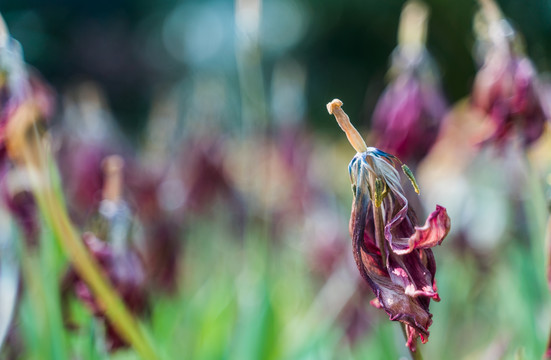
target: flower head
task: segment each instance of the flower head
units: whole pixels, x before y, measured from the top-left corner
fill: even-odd
[[[104,274],[110,281],[130,311],[135,314],[143,314],[147,309],[148,305],[146,289],[145,272],[143,263],[137,253],[131,250],[123,252],[117,251],[112,244],[99,239],[93,233],[84,233],[83,238],[84,244],[101,267]],[[106,316],[106,309],[94,295],[84,280],[80,278],[73,268],[66,274],[63,284],[65,295],[71,289],[80,301],[91,310],[95,317],[104,321],[107,347],[110,352],[128,346],[127,342],[120,336]]]
[[[94,229],[95,233],[88,232],[83,235],[83,243],[100,266],[101,270],[110,281],[120,297],[132,313],[141,314],[147,309],[148,301],[146,286],[146,273],[143,261],[138,252],[131,246],[130,241],[132,216],[130,210],[121,197],[122,193],[122,171],[124,163],[122,157],[114,155],[106,158],[103,165],[104,177],[103,199],[99,210],[100,216],[95,225]],[[128,346],[127,342],[120,336],[106,316],[107,309],[93,294],[86,282],[80,278],[75,270],[71,269],[67,274],[64,283],[64,290],[74,289],[76,295],[93,313],[97,317],[105,321],[106,331],[106,342],[110,351],[114,351],[119,348]]]
[[[432,322],[432,315],[429,311],[430,299],[440,301],[435,280],[436,264],[431,248],[440,244],[448,233],[450,228],[450,221],[445,208],[437,205],[435,211],[431,213],[423,226],[418,226],[415,214],[408,205],[396,166],[399,161],[396,157],[373,147],[367,147],[356,154],[349,165],[349,170],[354,196],[349,230],[352,238],[355,261],[362,276],[372,289],[376,297],[372,304],[386,311],[392,321],[401,321],[405,326],[408,337],[407,345],[414,351],[416,338],[420,335],[423,343],[427,341],[429,333],[428,329]],[[403,164],[402,169],[418,192],[418,187],[408,167]],[[332,107],[338,107],[340,112],[344,113],[340,108],[341,102],[334,101]],[[354,128],[349,124],[349,130]]]
[[[373,117],[373,125],[378,138],[377,147],[394,154],[404,160],[417,162],[425,156],[435,141],[437,136],[441,121],[445,115],[447,105],[440,86],[438,73],[425,47],[426,22],[428,15],[428,11],[425,6],[415,2],[408,2],[402,13],[399,32],[399,43],[392,55],[392,65],[390,71],[391,80],[378,102]]]
[[[524,146],[529,145],[538,139],[543,133],[546,120],[549,116],[543,103],[536,70],[529,59],[523,53],[519,41],[510,25],[502,16],[495,3],[490,0],[481,1],[482,7],[478,25],[479,41],[485,50],[485,56],[483,65],[477,74],[474,82],[472,94],[472,105],[486,114],[493,125],[494,129],[493,134],[485,141],[503,145],[515,132],[519,135]]]

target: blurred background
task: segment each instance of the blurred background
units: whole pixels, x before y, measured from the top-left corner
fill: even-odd
[[[102,88],[117,121],[133,135],[142,131],[157,92],[190,85],[196,79],[206,77],[223,84],[228,93],[226,102],[233,105],[227,116],[237,122],[239,111],[239,84],[236,54],[241,41],[236,26],[235,4],[230,1],[165,1],[153,4],[145,1],[17,1],[3,0],[1,9],[12,35],[22,44],[27,62],[38,69],[56,89],[63,89],[78,81],[92,80]],[[301,107],[303,112],[296,115],[318,130],[337,135],[322,105],[337,95],[346,101],[348,112],[362,126],[367,126],[378,96],[383,90],[390,54],[396,45],[399,15],[404,2],[350,1],[343,4],[329,1],[263,1],[258,19],[248,20],[258,42],[265,97],[273,96],[273,82],[282,63],[294,63],[301,69],[303,88]],[[444,78],[443,84],[450,101],[456,101],[469,93],[476,69],[472,55],[475,38],[472,29],[472,19],[478,7],[475,1],[447,4],[435,1],[426,1],[431,11],[427,44]],[[499,1],[502,10],[525,38],[527,49],[540,71],[548,71],[550,67],[551,44],[547,40],[551,34],[550,6],[547,1]]]
[[[170,359],[396,359],[409,356],[399,326],[368,303],[375,296],[360,277],[353,260],[348,225],[352,195],[347,166],[354,153],[324,104],[337,97],[370,146],[379,142],[374,116],[381,95],[395,74],[399,22],[404,1],[249,0],[223,1],[138,1],[0,0],[0,11],[13,38],[20,42],[26,62],[51,86],[56,109],[49,126],[65,199],[72,220],[81,233],[91,233],[112,245],[104,268],[161,356]],[[472,21],[480,6],[475,1],[430,1],[426,46],[430,73],[439,95],[426,101],[438,105],[438,126],[425,130],[435,144],[421,156],[407,159],[421,184],[421,200],[412,201],[421,223],[437,203],[448,208],[453,231],[435,252],[438,269],[436,277],[442,302],[430,304],[434,316],[429,343],[419,346],[427,359],[539,359],[544,352],[551,325],[551,315],[546,276],[546,230],[551,141],[547,131],[531,148],[479,149],[469,140],[485,119],[469,110],[469,96],[482,61]],[[28,228],[28,218],[18,233],[40,244],[40,263],[30,265],[18,259],[11,270],[3,270],[17,284],[9,324],[0,357],[10,359],[133,359],[139,356],[115,335],[84,293],[60,249],[45,245],[49,234]],[[520,38],[543,84],[551,67],[551,0],[510,1],[497,2]],[[113,216],[101,205],[106,196],[105,158],[118,154],[124,165],[121,196],[125,207]],[[122,230],[124,241],[112,240],[114,227]],[[35,297],[47,299],[44,306],[32,302]],[[103,255],[87,237],[89,249]],[[27,205],[22,194],[16,204]]]

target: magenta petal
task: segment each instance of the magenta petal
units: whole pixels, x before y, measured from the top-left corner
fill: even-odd
[[[393,249],[394,253],[401,255],[407,254],[411,252],[415,249],[427,249],[441,244],[441,243],[448,233],[450,229],[450,219],[445,208],[441,206],[437,205],[435,211],[430,214],[426,221],[424,226],[420,227],[415,226],[415,233],[409,238],[408,247],[404,249]]]
[[[432,322],[432,315],[429,310],[430,300],[440,301],[435,281],[436,265],[431,247],[440,244],[450,230],[450,220],[444,207],[437,206],[435,211],[429,216],[424,226],[418,228],[415,214],[409,206],[391,163],[381,159],[377,149],[356,156],[348,166],[354,187],[354,198],[349,228],[353,244],[354,258],[361,275],[371,288],[377,299],[370,302],[375,307],[384,309],[391,321],[399,321],[406,325],[408,336],[407,346],[414,351],[416,338],[420,337],[424,344],[428,339],[429,333],[428,329]],[[381,207],[384,229],[380,239],[376,239],[374,205],[370,198],[366,171],[375,171],[379,179],[384,179],[390,191],[382,201]],[[368,155],[378,162],[375,166],[367,164],[365,159]]]
[[[367,276],[369,285],[377,297],[377,301],[371,301],[372,305],[383,308],[388,315],[390,320],[403,322],[415,329],[415,334],[421,334],[427,339],[429,334],[428,329],[432,322],[432,316],[428,310],[428,301],[422,297],[414,297],[408,296],[400,285],[394,283],[384,272],[379,260],[380,256],[375,246],[368,244],[363,244],[367,246],[360,248],[360,255],[363,266],[360,271]]]
[[[405,294],[411,297],[425,296],[437,300],[439,299],[438,293],[433,286],[433,273],[423,264],[420,252],[417,250],[403,256],[392,254],[389,257],[388,269],[390,277],[393,283],[401,286]]]
[[[361,275],[370,286],[377,298],[372,304],[377,307],[383,308],[392,321],[401,321],[415,329],[415,334],[421,334],[425,337],[429,336],[428,328],[432,322],[431,315],[428,310],[428,300],[422,296],[410,296],[406,294],[402,283],[395,283],[388,273],[388,268],[384,267],[380,251],[374,241],[373,234],[373,228],[372,205],[365,194],[359,194],[356,198],[353,206],[350,224],[350,230],[353,241],[354,256]],[[421,258],[419,251],[409,254],[410,258],[398,261],[406,268],[411,263],[416,264],[411,272],[415,273],[410,282],[418,282],[429,286],[434,277],[430,272],[432,265]],[[419,275],[426,278],[422,281],[418,280]],[[423,274],[423,271],[418,269],[425,269],[427,274]],[[431,292],[430,297],[437,296]],[[396,256],[401,259],[405,256]],[[414,254],[418,259],[413,259]]]

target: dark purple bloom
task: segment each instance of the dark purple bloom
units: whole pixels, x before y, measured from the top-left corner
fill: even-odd
[[[529,59],[525,57],[503,55],[496,53],[489,56],[486,62],[476,76],[473,91],[473,105],[486,113],[494,126],[493,134],[486,140],[502,144],[513,134],[518,131],[524,145],[529,145],[535,141],[542,135],[547,117],[540,96],[537,81],[537,75],[533,66]]]
[[[393,154],[406,162],[416,164],[426,155],[436,140],[440,125],[446,113],[447,104],[442,91],[438,71],[427,50],[425,44],[429,11],[425,5],[419,2],[410,1],[406,3],[401,14],[398,32],[398,45],[392,54],[392,63],[389,72],[391,80],[378,102],[373,117],[373,125],[377,140],[376,147]]]
[[[446,102],[436,78],[436,71],[431,71],[429,65],[422,65],[423,57],[428,55],[423,53],[418,60],[404,69],[398,69],[399,73],[389,84],[379,100],[373,116],[373,124],[377,137],[377,147],[394,154],[406,162],[417,162],[425,156],[435,142],[441,122],[446,113]]]
[[[420,335],[423,343],[427,341],[429,333],[428,329],[432,322],[432,315],[429,311],[430,298],[439,301],[435,278],[436,266],[434,257],[430,248],[440,244],[449,231],[450,221],[445,209],[440,206],[429,216],[424,226],[418,227],[415,215],[409,207],[401,185],[398,171],[394,168],[394,157],[374,148],[368,148],[366,152],[358,153],[349,165],[349,170],[355,194],[350,223],[350,232],[352,237],[355,260],[362,276],[369,285],[377,297],[372,304],[385,310],[392,321],[400,321],[405,324],[408,335],[408,346],[414,351],[415,338]],[[374,205],[382,209],[384,229],[384,249],[380,249],[376,237],[376,227],[373,209]],[[381,181],[382,189],[377,196],[377,190],[370,189],[369,180],[370,175]]]
[[[145,282],[145,272],[142,261],[138,254],[130,249],[116,249],[110,244],[99,239],[93,233],[84,233],[83,240],[85,245],[103,270],[104,274],[110,281],[130,311],[135,314],[142,314],[147,310],[148,304]],[[63,286],[65,293],[72,288],[77,298],[81,300],[85,306],[89,308],[96,317],[105,321],[107,348],[111,352],[128,345],[118,334],[105,316],[105,308],[98,302],[85,282],[71,269],[65,277]]]
[[[518,135],[523,145],[528,146],[538,139],[543,133],[546,120],[549,115],[544,104],[536,70],[531,62],[519,49],[519,41],[510,25],[504,19],[494,3],[485,1],[482,13],[483,17],[487,22],[486,27],[487,33],[479,34],[481,38],[488,38],[484,62],[475,79],[472,94],[472,103],[475,108],[479,109],[485,113],[493,125],[493,132],[485,142],[493,142],[500,146],[504,144],[514,135]]]
[[[79,224],[83,224],[97,211],[102,198],[102,192],[104,185],[104,177],[102,166],[104,159],[113,154],[120,154],[128,164],[130,150],[119,130],[114,123],[109,111],[105,106],[101,90],[92,83],[86,82],[74,87],[64,99],[63,116],[64,120],[63,127],[55,134],[59,140],[59,146],[56,155],[72,219]]]
[[[77,223],[85,223],[88,218],[97,210],[102,199],[101,194],[103,187],[103,174],[101,168],[101,163],[110,153],[102,145],[82,141],[78,144],[69,141],[64,143],[57,154],[61,174],[64,184],[64,190],[68,199],[69,204],[72,217]]]
[[[129,310],[135,314],[141,314],[147,309],[148,301],[146,289],[146,271],[142,259],[134,248],[131,228],[133,219],[130,209],[121,198],[123,181],[122,177],[124,162],[121,156],[110,156],[103,161],[104,185],[102,193],[103,199],[99,205],[99,214],[93,225],[93,232],[88,232],[83,235],[84,244]],[[80,279],[76,271],[70,270],[65,279],[63,289],[65,294],[72,288],[76,295],[92,312],[97,317],[105,320],[107,348],[112,351],[127,345],[114,329],[106,316],[106,309],[97,300],[84,280]]]

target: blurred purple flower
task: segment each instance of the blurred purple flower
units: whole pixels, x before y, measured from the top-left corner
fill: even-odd
[[[85,245],[103,270],[104,274],[110,281],[130,311],[135,314],[142,314],[147,310],[148,304],[145,282],[145,272],[141,258],[132,249],[124,249],[124,251],[116,251],[112,245],[99,239],[92,233],[84,233],[83,240]],[[96,317],[105,321],[107,347],[110,352],[128,346],[128,345],[117,333],[110,322],[106,318],[105,313],[106,309],[96,299],[89,288],[73,269],[70,269],[63,282],[63,291],[73,290],[78,299],[82,301],[85,306],[89,308]]]
[[[181,158],[183,163],[181,167],[183,182],[187,189],[187,195],[185,201],[186,210],[193,212],[200,213],[210,210],[218,196],[222,198],[233,207],[235,217],[242,217],[243,207],[242,209],[241,199],[235,190],[233,185],[225,168],[226,152],[226,148],[223,140],[214,136],[204,136],[188,143]]]
[[[426,52],[420,54],[416,60],[405,65],[393,65],[399,73],[390,83],[380,98],[374,111],[373,124],[377,137],[377,147],[390,153],[394,154],[404,161],[417,163],[426,155],[436,140],[441,122],[447,111],[447,105],[436,76],[436,72],[432,68]],[[398,54],[401,48],[397,48]]]
[[[148,282],[153,288],[170,293],[176,291],[180,266],[181,250],[183,242],[182,236],[185,220],[182,216],[176,216],[172,211],[168,211],[160,198],[160,189],[165,186],[167,181],[177,181],[168,177],[167,173],[152,172],[136,164],[131,164],[128,168],[127,182],[131,200],[136,206],[136,214],[143,226],[145,240],[142,249],[143,258],[146,266]]]
[[[72,217],[77,223],[82,224],[97,210],[101,201],[101,193],[103,186],[103,174],[101,168],[101,164],[104,158],[110,154],[108,147],[91,142],[81,142],[77,143],[69,140],[63,143],[57,154],[57,157],[62,178],[64,183],[64,190],[68,199],[69,204]]]
[[[447,111],[447,104],[442,91],[438,71],[431,58],[425,46],[429,10],[423,3],[416,1],[407,1],[402,10],[398,31],[398,45],[392,54],[392,64],[390,70],[391,81],[380,98],[375,110],[373,118],[373,125],[378,140],[376,146],[381,149],[397,156],[405,162],[416,164],[424,157],[435,142],[441,122]]]
[[[475,19],[475,28],[477,32],[479,49],[483,55],[484,61],[475,79],[472,92],[472,105],[486,114],[493,126],[493,132],[484,142],[503,146],[509,138],[515,135],[519,136],[523,146],[527,146],[539,139],[543,132],[545,123],[550,114],[546,113],[548,109],[543,102],[543,92],[535,69],[531,62],[524,54],[521,41],[510,24],[504,18],[498,6],[494,1],[489,0],[481,2],[480,16]]]
[[[414,212],[410,209],[401,184],[399,174],[394,165],[396,158],[375,148],[367,148],[366,152],[358,153],[349,165],[349,170],[355,194],[350,222],[350,231],[353,241],[353,250],[356,263],[364,280],[369,284],[377,298],[371,303],[375,306],[384,309],[392,321],[399,321],[405,324],[408,337],[407,346],[415,352],[415,339],[419,336],[424,344],[428,339],[429,333],[428,329],[432,322],[432,315],[429,311],[430,298],[439,301],[435,278],[436,266],[434,257],[430,248],[440,244],[448,233],[450,228],[450,220],[444,207],[437,206],[435,211],[429,216],[424,226],[418,227]],[[384,240],[382,244],[377,243],[377,226],[384,226]],[[382,213],[381,225],[377,225],[373,209],[374,206],[379,207]],[[376,177],[376,190],[370,183],[370,177]]]
[[[473,88],[472,99],[473,106],[487,114],[494,127],[493,133],[486,141],[502,145],[513,134],[518,130],[524,146],[528,146],[535,141],[542,135],[547,117],[541,98],[536,71],[528,58],[497,50],[489,53],[483,66],[476,76]]]

